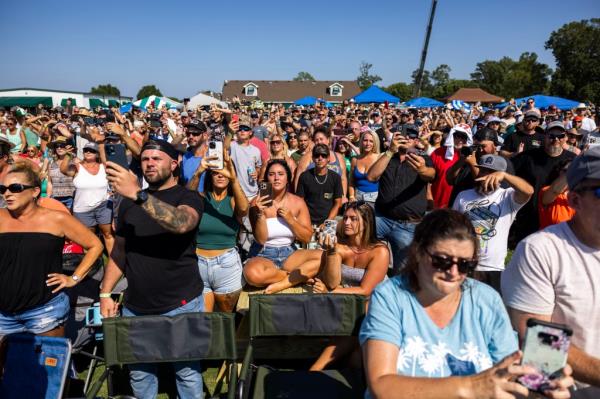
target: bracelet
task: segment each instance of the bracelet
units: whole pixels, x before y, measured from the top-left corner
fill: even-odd
[[[329,256],[337,254],[337,252],[334,248],[334,250],[328,251],[326,252],[327,256]]]
[[[111,298],[111,293],[100,293],[99,296],[99,298]]]
[[[389,150],[387,150],[386,152],[385,150],[385,155],[389,157],[390,158],[394,158],[392,157],[396,154],[395,153]]]

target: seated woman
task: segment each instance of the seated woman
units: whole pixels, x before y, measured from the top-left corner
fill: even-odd
[[[0,185],[0,191],[7,203],[7,209],[0,209],[0,336],[21,332],[50,336],[63,336],[65,323],[69,310],[69,301],[67,295],[60,291],[64,288],[72,287],[83,279],[103,250],[100,240],[75,218],[70,214],[41,207],[37,203],[41,183],[38,175],[26,164],[17,164],[9,170]],[[82,246],[87,252],[71,276],[62,275],[62,255],[64,242],[66,238]]]
[[[236,241],[242,220],[248,213],[248,201],[238,181],[233,164],[227,152],[224,152],[224,170],[211,170],[204,182],[204,211],[198,229],[196,241],[196,251],[200,273],[204,286],[203,295],[206,312],[212,312],[216,304],[221,312],[233,312],[243,285],[242,270],[242,263],[236,247]],[[204,157],[187,186],[191,191],[197,191],[201,174],[208,169],[212,160],[217,159]]]
[[[413,241],[410,246],[407,263],[401,274],[379,285],[372,294],[367,315],[362,325],[359,337],[362,346],[369,396],[380,398],[392,397],[400,391],[405,397],[438,398],[470,397],[477,398],[528,396],[528,390],[513,380],[522,375],[535,372],[532,367],[517,365],[522,356],[518,349],[517,339],[500,296],[491,287],[467,277],[477,266],[478,240],[470,220],[462,214],[449,209],[439,209],[427,215],[416,228]],[[563,369],[564,377],[555,381],[556,390],[549,392],[553,397],[568,397],[567,388],[574,383],[568,366]]]
[[[356,294],[370,296],[374,288],[382,281],[386,279],[390,261],[389,249],[385,244],[377,240],[375,226],[375,219],[374,212],[368,203],[362,201],[349,203],[345,206],[342,223],[338,225],[337,242],[331,241],[329,236],[325,236],[322,240],[322,245],[324,249],[322,267],[318,275],[314,280],[313,293],[333,293]],[[310,370],[322,370],[331,363],[358,348],[358,343],[355,338],[342,337],[345,339],[336,339],[333,344],[327,347]],[[360,353],[357,351],[355,359],[360,359]],[[360,361],[352,362],[360,366]],[[320,250],[312,250],[321,254]]]
[[[255,241],[250,248],[249,259],[244,267],[244,277],[249,284],[258,287],[265,287],[284,280],[292,270],[288,265],[295,257],[291,256],[295,250],[294,241],[298,240],[303,243],[308,243],[312,235],[312,230],[308,208],[302,199],[288,191],[291,180],[291,172],[286,162],[280,159],[275,159],[268,162],[265,171],[266,181],[272,184],[272,197],[258,195],[253,202],[249,216]],[[318,261],[310,265],[316,272],[319,266]],[[266,293],[271,292],[268,286]],[[298,261],[292,264],[299,265]]]

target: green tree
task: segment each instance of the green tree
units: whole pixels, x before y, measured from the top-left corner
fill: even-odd
[[[309,73],[304,71],[300,71],[294,79],[293,77],[293,81],[313,81],[317,80]]]
[[[399,101],[406,101],[412,98],[413,87],[412,84],[408,84],[403,82],[398,82],[386,87],[385,91],[401,99]]]
[[[552,72],[548,65],[538,62],[537,54],[525,52],[516,61],[508,57],[504,57],[497,61],[489,60],[478,63],[475,70],[471,75],[472,80],[480,86],[491,93],[505,98],[518,97],[547,92],[549,85],[549,78]]]
[[[137,99],[141,99],[152,95],[161,96],[162,98],[162,94],[160,90],[154,85],[147,85],[143,87],[138,91],[137,95]]]
[[[451,68],[446,64],[442,64],[437,67],[431,72],[431,78],[434,82],[434,86],[442,86],[447,84],[450,80],[450,76]]]
[[[373,66],[372,64],[365,62],[367,61],[362,61],[359,67],[359,75],[356,80],[360,88],[364,90],[375,84],[377,82],[382,80],[380,76],[376,75],[370,75],[370,71]]]
[[[578,100],[589,101],[600,105],[600,65],[598,61],[600,54],[600,18],[595,18],[590,20],[584,20],[563,25],[560,29],[553,31],[544,47],[551,50],[555,58],[557,67],[552,77],[551,89],[553,94]]]
[[[477,83],[471,80],[461,79],[450,79],[443,84],[435,84],[431,97],[438,100],[443,100],[455,92],[460,88],[468,88],[479,87]]]
[[[433,92],[434,86],[431,79],[431,73],[427,70],[423,70],[422,80],[420,92],[420,97],[431,97]],[[413,71],[411,75],[413,89],[417,83],[418,73],[418,69]]]
[[[116,87],[110,84],[100,85],[102,84],[99,85],[91,88],[90,92],[93,94],[102,95],[116,96],[120,96],[120,90]]]

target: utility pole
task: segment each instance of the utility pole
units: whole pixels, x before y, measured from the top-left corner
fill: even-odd
[[[428,48],[434,17],[437,4],[437,0],[432,0],[432,4],[431,9],[429,20],[426,30],[426,35],[421,57],[420,64],[417,76],[416,83],[413,93],[413,97],[419,97],[420,95],[422,83],[424,69]]]

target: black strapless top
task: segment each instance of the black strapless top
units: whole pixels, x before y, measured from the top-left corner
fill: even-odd
[[[10,313],[16,313],[39,306],[49,301],[56,295],[51,292],[56,286],[47,287],[45,282],[49,273],[62,273],[62,252],[64,244],[64,237],[59,237],[48,233],[26,232],[10,232],[8,233],[0,233],[0,311]]]

